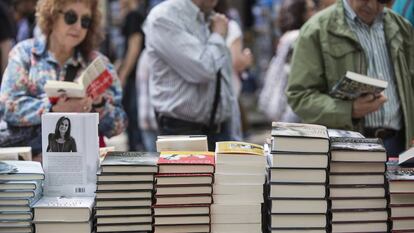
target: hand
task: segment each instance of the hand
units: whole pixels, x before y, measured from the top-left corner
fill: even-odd
[[[244,48],[246,49],[243,49],[242,53],[244,57],[245,66],[246,68],[250,67],[253,63],[253,56],[251,50],[248,48]]]
[[[354,100],[353,104],[352,113],[352,118],[358,119],[363,117],[370,113],[378,111],[383,104],[388,100],[386,96],[381,93],[381,94],[376,96],[372,94],[365,95],[358,98]]]
[[[92,100],[90,97],[80,98],[69,98],[66,96],[61,96],[57,102],[53,107],[53,111],[56,112],[76,112],[80,113],[85,112],[90,112],[92,109]]]
[[[228,26],[228,20],[226,16],[222,14],[216,13],[211,18],[211,31],[219,34],[224,38],[228,37],[227,36]]]

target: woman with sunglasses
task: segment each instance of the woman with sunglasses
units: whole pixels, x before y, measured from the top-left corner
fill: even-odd
[[[126,117],[121,105],[122,92],[119,80],[112,64],[107,63],[107,67],[113,78],[113,83],[104,94],[93,99],[89,97],[81,98],[69,98],[62,96],[55,105],[50,102],[44,91],[44,86],[47,80],[75,80],[94,58],[98,56],[104,56],[94,50],[100,42],[101,36],[101,15],[98,8],[98,0],[39,0],[36,11],[38,25],[43,35],[22,42],[16,45],[10,53],[8,65],[3,76],[0,93],[0,114],[7,123],[9,134],[20,134],[20,141],[15,145],[11,142],[8,146],[30,145],[34,154],[41,153],[41,137],[40,133],[41,115],[46,112],[98,112],[100,116],[99,133],[108,137],[121,133],[125,129]],[[0,135],[0,146],[6,146],[1,144],[1,132]]]

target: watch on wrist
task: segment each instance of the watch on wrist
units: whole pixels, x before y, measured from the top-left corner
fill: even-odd
[[[92,105],[92,106],[94,109],[104,107],[106,103],[106,99],[104,98],[101,99],[103,100],[99,103],[95,104],[94,102]]]

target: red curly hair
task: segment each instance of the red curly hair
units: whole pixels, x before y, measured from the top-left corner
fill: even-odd
[[[54,23],[59,13],[68,3],[79,2],[85,3],[85,4],[90,6],[91,11],[92,15],[92,22],[88,30],[85,38],[78,47],[81,53],[84,58],[88,58],[90,54],[94,49],[98,47],[103,38],[102,34],[101,25],[102,14],[99,10],[99,0],[39,0],[37,5],[36,10],[37,23],[44,35],[48,36],[51,34]]]

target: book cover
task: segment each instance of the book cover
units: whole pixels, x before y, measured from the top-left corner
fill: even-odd
[[[69,97],[76,98],[82,98],[88,96],[94,98],[104,93],[107,88],[112,85],[113,78],[106,66],[105,62],[103,57],[97,56],[88,66],[82,73],[76,82],[64,81],[48,80],[44,87],[46,93],[52,103],[56,103],[59,97],[63,94]]]
[[[159,158],[159,153],[155,152],[125,152],[115,151],[111,151],[107,153],[107,154],[103,161],[102,160],[101,166],[116,166],[120,165],[135,166],[156,166]]]
[[[376,151],[383,152],[386,150],[385,149],[381,140],[382,139],[376,138],[363,138],[343,137],[340,137],[336,138],[331,138],[331,150],[342,150],[363,151]]]
[[[42,167],[40,163],[39,162],[31,161],[0,161],[0,180],[2,181],[21,180],[40,180],[44,179],[44,172]]]
[[[272,122],[272,128],[271,135],[275,137],[297,137],[314,138],[329,139],[328,132],[327,134],[327,129],[325,126],[312,124],[295,123],[279,122]]]
[[[388,85],[387,81],[369,77],[361,74],[356,73],[349,71],[347,72],[330,91],[330,94],[332,97],[346,100],[352,100],[357,98],[362,95],[367,94],[379,95]]]
[[[233,141],[224,141],[220,142],[216,142],[216,153],[219,154],[227,154],[225,153],[234,154],[249,154],[261,156],[264,156],[264,151],[262,146],[255,144],[243,142]]]
[[[158,135],[157,138],[156,143],[156,147],[158,152],[167,151],[181,151],[185,150],[196,151],[208,151],[208,147],[207,136],[203,135]]]
[[[31,147],[2,147],[4,148],[0,148],[0,160],[22,160],[31,161],[32,159],[32,151]]]
[[[389,158],[389,160],[387,163],[387,169],[386,176],[387,174],[387,179],[392,182],[397,181],[409,181],[414,182],[414,167],[405,167],[399,166],[398,158]]]
[[[34,222],[88,222],[92,214],[92,209],[94,205],[94,197],[74,197],[70,198],[62,197],[43,197],[33,206],[34,210]]]
[[[399,155],[398,160],[398,164],[402,166],[411,166],[411,168],[414,164],[414,147],[411,147],[411,148],[405,151]]]
[[[345,137],[350,138],[365,138],[361,133],[354,131],[345,130],[335,129],[328,129],[328,134],[330,138],[341,138]]]
[[[42,115],[42,156],[43,167],[45,171],[45,181],[44,183],[46,196],[65,196],[69,197],[80,196],[94,196],[96,188],[96,174],[98,169],[99,157],[99,140],[98,133],[99,113],[46,113]]]
[[[166,151],[161,153],[158,161],[158,165],[201,165],[214,166],[215,162],[214,154],[213,152],[201,151]]]

